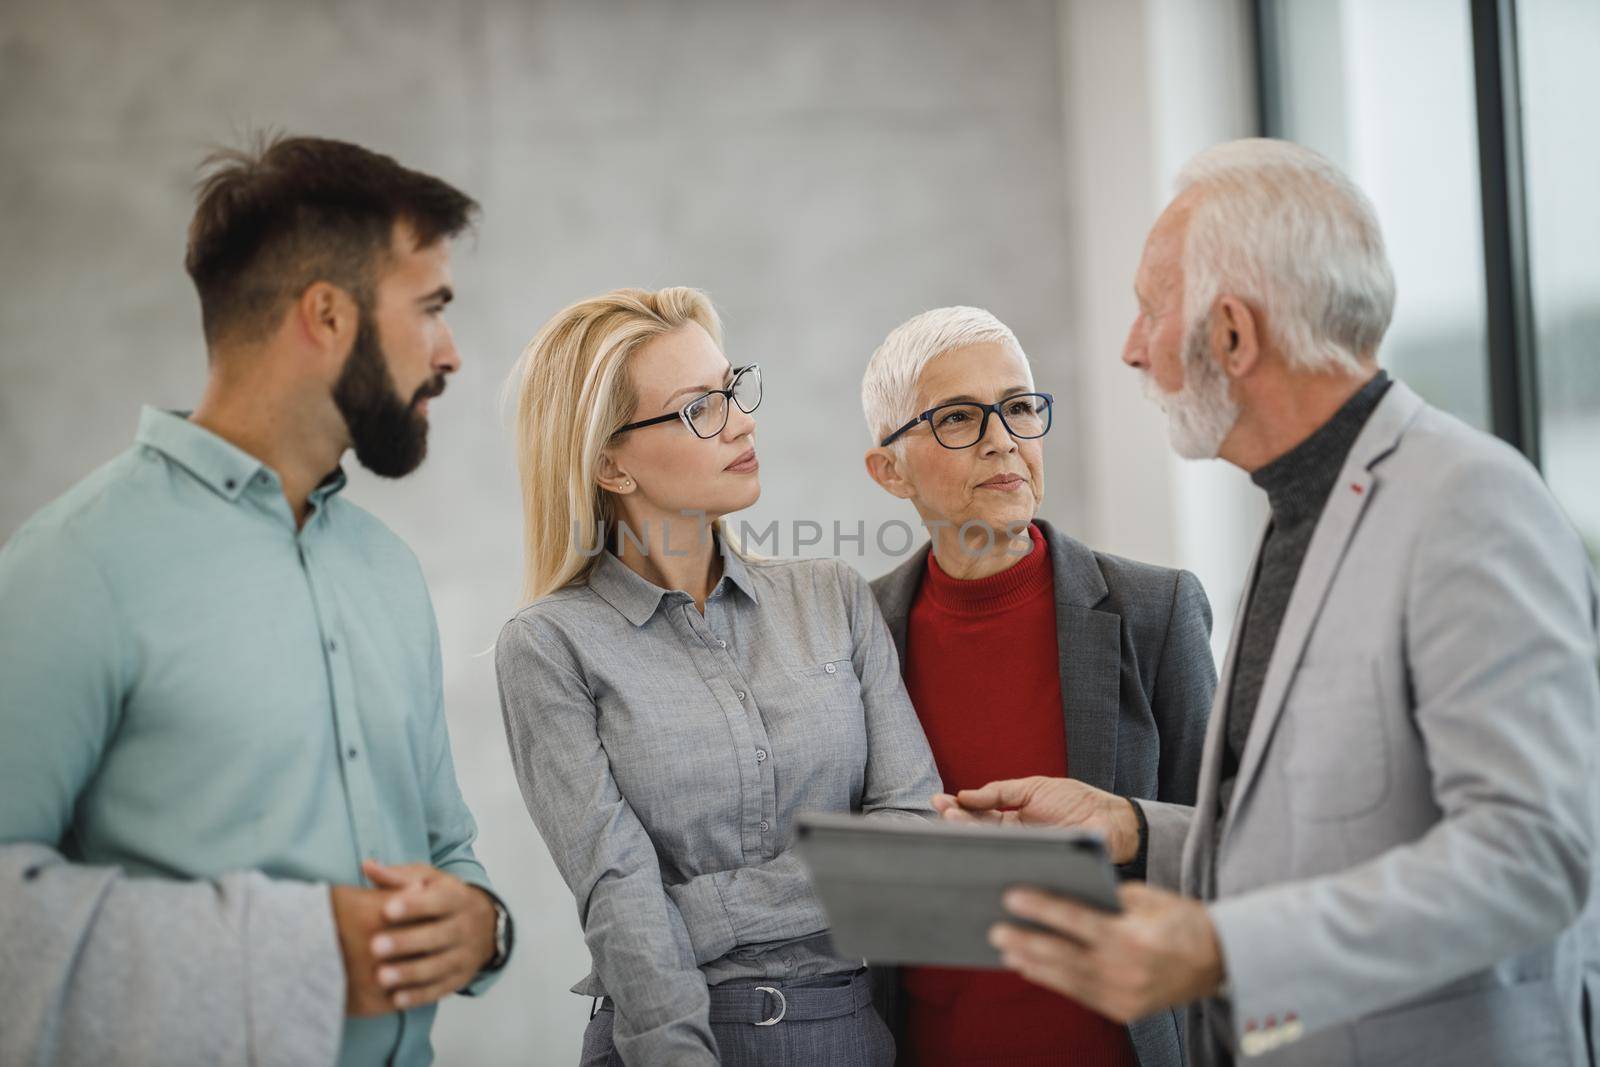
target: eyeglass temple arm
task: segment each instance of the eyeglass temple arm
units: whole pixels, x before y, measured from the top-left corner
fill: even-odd
[[[627,431],[646,427],[678,419],[681,417],[678,411],[667,414],[627,424],[613,432],[613,437]]]

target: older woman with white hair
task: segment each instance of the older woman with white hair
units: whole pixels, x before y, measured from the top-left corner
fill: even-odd
[[[1001,780],[1071,776],[1098,787],[1100,802],[1138,809],[1123,798],[1150,798],[1184,805],[1194,802],[1203,734],[1217,677],[1209,646],[1210,606],[1195,576],[1097,552],[1036,517],[1043,497],[1044,437],[1052,425],[1054,397],[1036,390],[1029,361],[1011,330],[984,309],[948,306],[919,315],[895,329],[875,352],[864,375],[862,402],[876,445],[865,453],[868,473],[885,490],[912,503],[931,535],[930,543],[872,585],[897,646],[906,683],[945,783],[953,790]],[[1061,1063],[1151,1066],[1182,1063],[1178,1018],[1168,1011],[1123,1027],[1007,973],[916,967],[890,977],[880,1003],[899,1029],[903,1064]],[[1142,877],[1143,855],[1135,841],[1125,875]]]

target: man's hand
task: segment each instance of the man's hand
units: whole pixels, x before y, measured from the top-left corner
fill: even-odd
[[[345,885],[331,886],[330,898],[343,961],[347,987],[346,1014],[353,1017],[384,1014],[394,1010],[386,991],[378,984],[376,963],[371,948],[374,937],[386,926],[381,909],[392,893],[384,890]]]
[[[369,860],[362,865],[364,874],[385,892],[382,914],[386,927],[368,939],[371,955],[376,962],[376,983],[386,992],[387,1010],[408,1009],[435,1002],[467,985],[494,956],[497,912],[488,894],[445,872],[423,864],[388,867]]]
[[[1012,825],[1036,825],[1088,829],[1101,833],[1113,864],[1131,863],[1137,855],[1139,843],[1138,821],[1130,801],[1073,779],[1034,777],[992,782],[979,789],[961,790],[958,795],[936,794],[931,801],[944,819],[960,822],[982,822]]]
[[[1139,883],[1125,883],[1118,891],[1124,911],[1115,916],[1036,890],[1008,890],[1004,900],[1007,911],[1059,933],[1038,932],[1003,922],[991,928],[990,941],[1001,952],[1003,964],[1029,980],[1078,1001],[1098,1013],[1125,1024],[1160,1010],[1216,994],[1225,977],[1220,945],[1206,909],[1200,902]]]

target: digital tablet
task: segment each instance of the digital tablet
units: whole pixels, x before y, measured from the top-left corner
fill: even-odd
[[[1039,888],[1109,912],[1119,912],[1116,876],[1099,836],[1084,831],[882,819],[858,815],[801,814],[797,821],[796,851],[808,867],[839,955],[880,963],[999,968],[999,954],[986,940],[990,927],[1001,920],[1031,926],[1005,912],[1000,899],[1007,888],[1022,886]]]

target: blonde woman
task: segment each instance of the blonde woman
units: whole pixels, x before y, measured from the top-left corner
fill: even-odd
[[[621,290],[572,305],[544,326],[516,370],[518,447],[526,523],[526,607],[503,629],[496,651],[502,706],[513,763],[529,810],[575,899],[594,967],[573,991],[599,998],[585,1036],[581,1064],[890,1064],[894,1042],[871,1006],[871,988],[860,962],[835,955],[818,902],[791,847],[792,819],[800,810],[853,811],[910,819],[928,816],[940,779],[900,677],[894,646],[866,581],[838,560],[747,560],[723,536],[721,517],[753,505],[760,491],[752,414],[762,398],[759,367],[730,365],[721,348],[720,322],[705,294],[685,287],[655,291]]]

